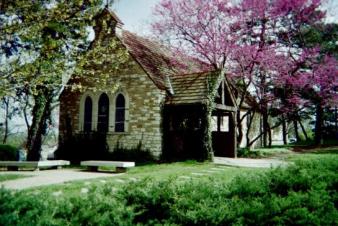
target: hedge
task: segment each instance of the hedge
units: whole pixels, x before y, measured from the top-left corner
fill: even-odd
[[[244,175],[237,177],[230,183],[224,183],[221,177],[213,177],[184,181],[173,178],[165,180],[154,180],[149,178],[139,182],[131,182],[113,190],[114,183],[107,183],[103,185],[93,185],[86,194],[76,195],[70,198],[62,195],[56,197],[52,194],[45,192],[12,192],[2,189],[0,191],[0,225],[157,225],[338,225],[338,196],[337,192],[338,184],[338,163],[335,159],[321,158],[317,160],[299,162],[287,168],[280,168],[271,170],[265,173],[259,173],[249,177]]]

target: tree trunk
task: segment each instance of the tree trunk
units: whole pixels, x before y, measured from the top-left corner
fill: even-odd
[[[50,109],[53,97],[52,92],[46,88],[40,88],[37,95],[34,96],[34,102],[35,100],[34,106],[32,112],[33,120],[32,118],[32,123],[28,131],[27,146],[28,153],[27,158],[28,161],[40,161],[40,156],[42,141],[42,137],[45,133],[47,125],[47,121],[50,117]]]
[[[268,146],[268,132],[269,128],[268,121],[268,114],[266,110],[264,110],[263,114],[262,112],[263,122],[263,146],[266,147]]]
[[[269,143],[268,141],[268,147],[271,148],[272,146],[272,131],[268,122],[268,128],[267,126],[268,132],[267,130],[269,141],[268,139]]]
[[[9,130],[8,126],[9,116],[9,99],[5,97],[3,97],[3,102],[5,106],[5,127],[3,141],[2,141],[4,145],[7,141]]]
[[[243,131],[242,122],[240,114],[241,113],[239,109],[236,114],[237,120],[237,127],[238,131],[237,140],[237,147],[240,147],[241,142],[243,138]]]
[[[288,144],[287,135],[287,124],[284,116],[283,115],[282,124],[282,130],[283,140],[283,144],[286,145]]]
[[[294,121],[293,119],[294,128],[294,132],[296,137],[296,141],[299,142],[301,141],[301,139],[299,135],[298,128],[298,123],[296,119]]]
[[[308,141],[308,136],[306,131],[300,119],[299,121],[298,121],[301,128],[301,129],[306,141]]]
[[[29,97],[28,93],[26,93],[24,98],[25,104],[23,108],[23,114],[27,130],[28,132],[30,129],[30,122],[29,124],[27,109],[29,105]]]
[[[250,150],[252,146],[252,143],[250,141],[250,132],[253,120],[254,120],[255,112],[254,110],[251,115],[250,113],[248,116],[248,118],[249,122],[247,127],[246,136],[246,147]]]
[[[316,114],[315,131],[315,144],[317,145],[321,144],[322,140],[322,133],[323,115],[323,109],[320,104],[317,104],[316,109]]]
[[[255,142],[262,137],[263,137],[264,133],[264,131],[262,131],[253,139],[252,139],[248,145],[249,146],[253,145],[254,143]],[[281,122],[275,124],[271,127],[269,127],[270,129],[271,130],[276,128],[280,126],[281,124]]]

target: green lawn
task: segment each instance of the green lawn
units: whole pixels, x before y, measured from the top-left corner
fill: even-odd
[[[98,186],[101,184],[111,184],[112,186],[117,188],[128,183],[139,181],[148,178],[159,181],[172,178],[184,181],[185,180],[207,180],[211,178],[222,180],[224,182],[230,182],[234,177],[242,175],[252,175],[269,170],[270,169],[252,168],[243,168],[235,167],[219,166],[209,162],[202,163],[194,161],[185,161],[187,162],[182,162],[162,164],[155,164],[140,166],[129,169],[127,173],[111,177],[78,181],[70,182],[63,184],[29,189],[27,192],[37,192],[35,191],[50,193],[61,191],[63,195],[68,196],[79,195],[82,188],[89,189],[93,186]],[[291,162],[301,160],[309,160],[318,158],[324,156],[338,160],[338,147],[322,148],[307,150],[303,152],[295,152],[291,151],[291,147],[277,147],[270,149],[258,149],[258,151],[265,153],[264,157],[276,158]],[[105,170],[112,170],[110,169],[102,169]]]
[[[16,192],[0,189],[0,225],[175,225],[322,225],[338,225],[338,210],[336,204],[338,200],[337,192],[338,174],[338,156],[336,147],[316,150],[308,150],[296,153],[292,152],[283,154],[286,160],[297,162],[285,168],[267,169],[259,169],[217,166],[211,163],[185,162],[168,164],[148,165],[134,168],[127,173],[107,178],[79,181],[65,184],[42,187]]]
[[[19,179],[21,178],[28,177],[27,175],[15,174],[1,174],[0,177],[0,182],[11,180]]]
[[[337,192],[338,174],[338,155],[336,146],[330,148],[310,149],[278,153],[279,158],[297,162],[285,168],[267,169],[229,167],[215,165],[209,162],[201,163],[191,161],[168,164],[158,164],[135,167],[125,174],[120,174],[113,177],[94,179],[36,188],[16,192],[0,189],[0,225],[288,225],[292,224],[301,225],[338,225]]]
[[[202,163],[194,161],[185,161],[187,162],[182,162],[162,164],[156,164],[140,166],[131,169],[125,174],[118,175],[114,177],[109,177],[86,180],[76,181],[58,185],[53,185],[42,187],[34,188],[26,190],[29,193],[34,193],[39,192],[53,194],[56,192],[62,193],[62,196],[72,197],[73,196],[81,195],[81,190],[106,184],[111,184],[115,189],[130,183],[135,183],[135,181],[141,181],[149,179],[160,181],[170,179],[175,179],[183,181],[192,180],[207,180],[211,178],[216,178],[228,183],[235,177],[242,174],[248,175],[260,172],[267,171],[267,169],[247,168],[230,167],[224,166],[219,166],[209,162]],[[103,170],[109,170],[108,168]]]
[[[328,147],[316,148],[299,150],[299,152],[293,152],[286,155],[282,157],[287,161],[309,160],[316,159],[322,156],[324,156],[329,158],[336,159],[338,162],[338,146],[333,146],[335,147]]]
[[[259,148],[252,150],[252,152],[256,152],[255,157],[256,158],[278,158],[278,159],[286,161],[309,160],[318,158],[320,156],[326,156],[334,158],[338,158],[338,146],[325,147],[321,147],[313,148],[305,146],[296,146],[289,145],[285,146],[277,146],[270,148]]]

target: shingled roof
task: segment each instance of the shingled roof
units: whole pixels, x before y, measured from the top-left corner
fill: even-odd
[[[211,76],[216,76],[215,73],[207,72],[197,73],[182,75],[175,75],[171,77],[172,86],[174,91],[175,91],[174,95],[168,97],[165,104],[183,104],[202,103],[206,103],[208,100],[209,85],[208,80],[211,79]]]
[[[177,89],[171,84],[177,77],[182,76],[182,80],[184,80],[184,75],[189,74],[200,73],[206,70],[209,66],[205,63],[193,58],[181,55],[176,55],[168,48],[162,45],[157,42],[138,36],[128,31],[124,30],[123,29],[121,39],[127,48],[129,52],[134,58],[142,67],[153,81],[158,88],[165,90],[172,94],[176,93]],[[190,79],[187,77],[188,81]]]

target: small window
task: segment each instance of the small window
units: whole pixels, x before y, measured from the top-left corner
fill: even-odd
[[[229,132],[229,116],[225,116],[220,115],[216,116],[212,116],[211,121],[211,128],[213,132]]]
[[[219,117],[220,121],[220,132],[229,132],[229,116],[221,116]]]
[[[92,127],[92,100],[89,96],[85,98],[84,115],[84,131],[86,132],[90,132]]]
[[[216,116],[212,116],[211,121],[211,128],[213,132],[217,132],[218,130],[218,117]]]
[[[100,132],[106,132],[108,131],[109,115],[109,99],[107,95],[108,94],[102,93],[99,99],[98,106],[98,119],[97,130]]]
[[[125,130],[125,99],[123,95],[121,94],[119,94],[116,99],[116,103],[115,120],[115,132],[124,132]]]

